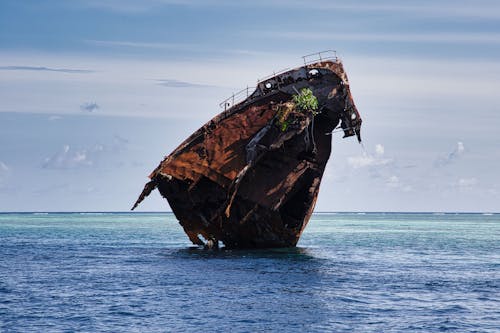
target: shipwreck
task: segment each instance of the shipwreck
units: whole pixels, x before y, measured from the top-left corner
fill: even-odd
[[[146,184],[132,210],[156,188],[166,200],[191,241],[195,244],[210,247],[218,247],[220,241],[228,248],[292,247],[296,245],[312,214],[319,191],[322,177],[331,152],[331,134],[335,131],[342,131],[345,137],[356,136],[361,143],[360,129],[362,121],[351,95],[348,79],[341,61],[333,50],[303,56],[303,64],[296,68],[283,70],[259,81],[255,88],[247,88],[220,103],[223,111],[197,130],[159,164],[157,168],[149,175],[150,181]]]

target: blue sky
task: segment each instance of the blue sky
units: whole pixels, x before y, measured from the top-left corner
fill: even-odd
[[[500,101],[498,95],[500,84],[500,3],[496,1],[307,1],[142,0],[79,0],[17,1],[3,0],[0,4],[0,195],[0,211],[113,211],[129,209],[153,168],[189,134],[220,111],[218,103],[230,94],[279,69],[299,65],[302,55],[326,49],[335,49],[344,61],[356,103],[364,119],[364,147],[349,139],[334,136],[334,149],[322,185],[316,211],[499,211],[500,176],[496,169],[500,158]],[[155,194],[141,206],[142,210],[169,210],[165,201]]]

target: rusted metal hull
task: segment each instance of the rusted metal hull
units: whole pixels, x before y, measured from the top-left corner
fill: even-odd
[[[331,133],[340,123],[346,136],[359,135],[361,120],[352,100],[346,75],[339,60],[309,64],[275,76],[261,82],[253,93],[248,98],[226,110],[211,120],[193,134],[159,164],[150,176],[151,181],[147,183],[134,208],[156,187],[166,199],[192,243],[211,247],[223,242],[226,247],[238,248],[290,247],[296,245],[311,216],[319,191],[321,181],[331,150]],[[293,123],[285,130],[276,125],[277,107],[291,101],[294,94],[304,88],[311,89],[320,106],[319,114],[292,112]]]

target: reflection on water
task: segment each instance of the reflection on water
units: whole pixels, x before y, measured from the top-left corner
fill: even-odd
[[[196,246],[190,246],[190,247],[179,249],[172,249],[166,250],[166,255],[178,256],[181,258],[185,258],[189,257],[194,258],[234,259],[243,258],[260,259],[264,258],[269,259],[294,260],[308,260],[314,258],[311,252],[308,248],[302,247],[279,248],[261,249],[227,249],[223,247],[216,250],[207,250],[202,247]]]

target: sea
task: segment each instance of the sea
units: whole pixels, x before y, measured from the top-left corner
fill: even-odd
[[[500,214],[412,213],[315,213],[296,248],[251,250],[204,250],[191,244],[172,213],[1,213],[0,218],[0,332],[500,332]]]

